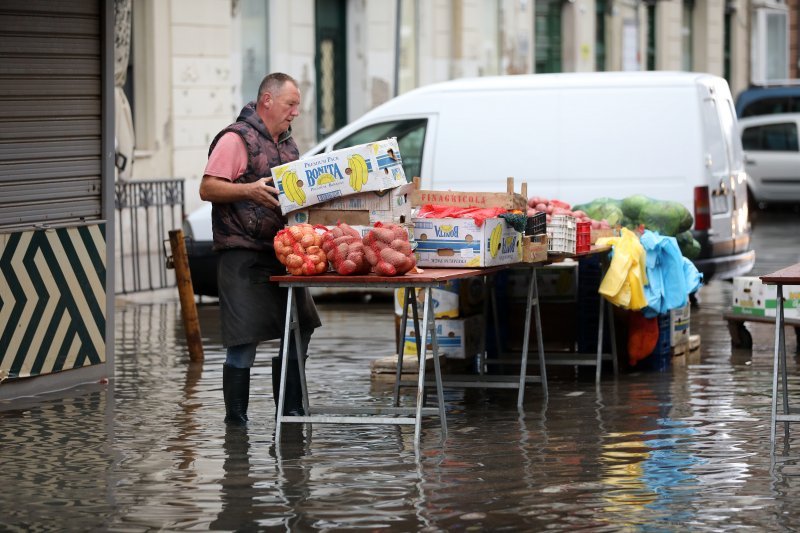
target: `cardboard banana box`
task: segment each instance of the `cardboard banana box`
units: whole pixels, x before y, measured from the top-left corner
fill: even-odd
[[[346,196],[371,191],[384,191],[407,183],[398,144],[396,138],[390,138],[317,155],[275,167],[271,170],[275,185],[278,189],[281,210],[284,215],[293,211]]]
[[[484,267],[522,262],[522,234],[506,223],[503,218],[487,218],[480,227],[470,218],[414,218],[414,239],[418,245],[415,251],[418,267],[457,267],[461,268]]]
[[[440,356],[444,356],[450,359],[464,359],[471,358],[481,351],[480,343],[485,325],[483,314],[469,317],[453,319],[437,319],[435,323],[438,351]],[[416,358],[417,353],[416,338],[413,324],[407,324],[404,340],[404,357],[411,357]],[[430,342],[425,348],[432,349]]]
[[[328,201],[306,208],[293,211],[286,216],[289,225],[301,223],[319,224],[329,226],[342,222],[352,225],[373,225],[377,222],[388,223],[410,223],[412,216],[412,208],[408,196],[414,189],[414,183],[406,183],[387,191],[373,191],[355,194]]]

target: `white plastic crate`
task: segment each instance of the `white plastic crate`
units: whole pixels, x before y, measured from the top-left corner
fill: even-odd
[[[551,222],[547,224],[546,230],[548,239],[548,252],[557,253],[564,253],[575,254],[576,250],[576,233],[577,223],[576,218],[568,215],[552,215]]]

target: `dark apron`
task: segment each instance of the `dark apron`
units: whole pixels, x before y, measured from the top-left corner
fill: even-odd
[[[222,337],[224,347],[283,338],[288,289],[280,287],[276,284],[269,281],[270,275],[281,275],[286,273],[286,269],[277,259],[271,250],[262,252],[240,249],[220,251],[218,265],[218,282]],[[311,332],[321,324],[314,302],[307,288],[295,288],[294,293],[298,311],[301,333],[310,337]]]

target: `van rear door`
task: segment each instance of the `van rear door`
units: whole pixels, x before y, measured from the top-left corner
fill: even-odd
[[[705,161],[706,185],[708,189],[708,208],[710,212],[710,228],[695,227],[698,240],[703,244],[703,257],[713,257],[735,253],[738,238],[747,233],[746,186],[743,174],[743,155],[737,133],[732,104],[725,96],[726,91],[712,85],[700,84],[705,151]],[[704,194],[701,190],[695,194]]]

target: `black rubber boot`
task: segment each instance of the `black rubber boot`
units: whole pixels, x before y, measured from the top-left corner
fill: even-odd
[[[225,422],[230,424],[239,425],[244,425],[248,422],[247,412],[249,400],[250,368],[238,368],[224,364],[223,367],[223,393],[226,410]]]
[[[305,416],[302,401],[302,394],[299,371],[296,360],[290,359],[287,370],[286,383],[287,390],[285,395],[283,416]],[[282,362],[281,357],[272,357],[272,371],[273,395],[276,407],[276,417],[279,399],[280,383],[280,378]]]

